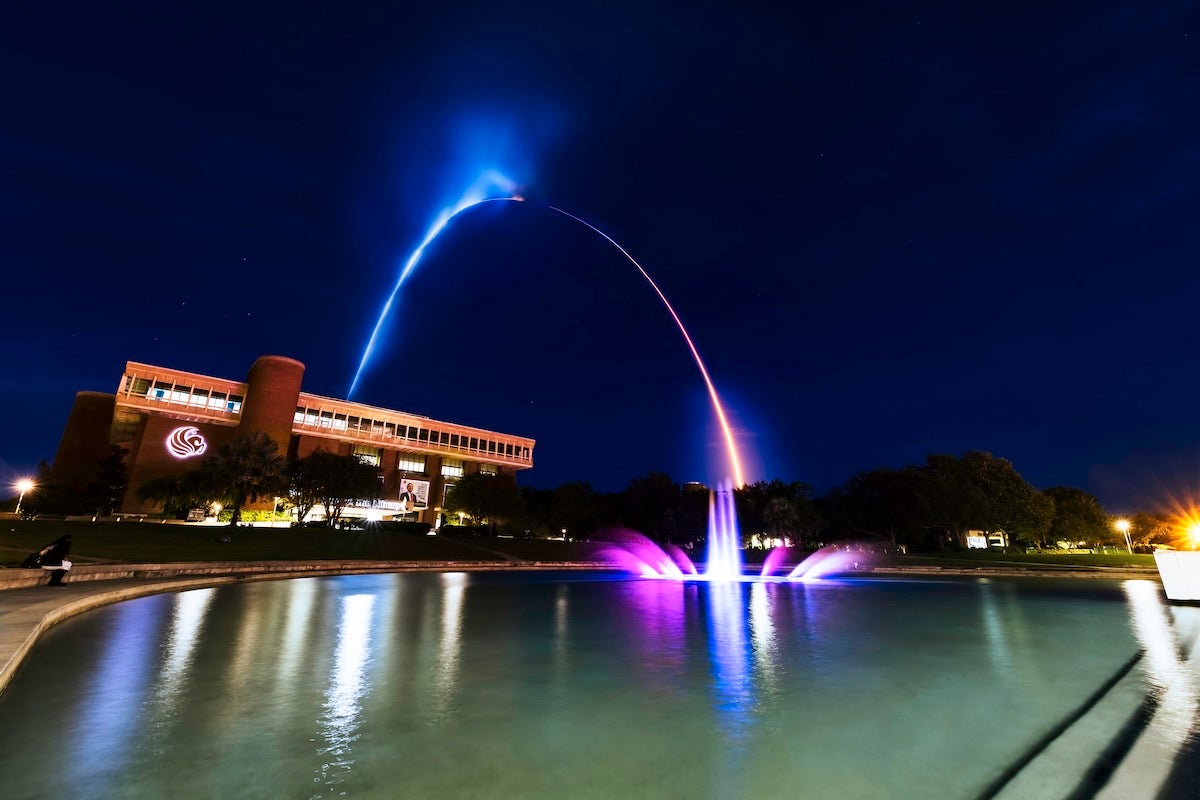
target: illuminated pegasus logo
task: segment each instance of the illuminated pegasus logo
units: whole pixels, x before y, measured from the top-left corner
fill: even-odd
[[[166,439],[166,448],[171,455],[179,459],[185,459],[203,455],[207,449],[207,442],[196,427],[180,427],[172,431]]]

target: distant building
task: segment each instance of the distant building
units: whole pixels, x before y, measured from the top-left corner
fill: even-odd
[[[532,467],[533,439],[474,428],[422,416],[301,392],[305,364],[283,356],[262,356],[254,362],[244,383],[128,361],[116,393],[80,392],[76,398],[53,464],[53,480],[81,493],[96,479],[97,465],[114,443],[128,449],[129,488],[119,510],[123,513],[149,513],[158,510],[137,500],[137,489],[149,479],[186,472],[235,436],[257,430],[271,437],[288,460],[297,460],[319,449],[357,457],[381,468],[383,498],[374,509],[389,517],[401,517],[437,524],[443,501],[457,479],[472,473],[510,474]],[[364,515],[366,509],[347,509],[347,516]]]

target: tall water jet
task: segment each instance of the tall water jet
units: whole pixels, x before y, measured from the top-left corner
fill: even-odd
[[[711,580],[741,580],[743,565],[732,483],[727,481],[710,494],[708,529],[708,547],[705,576]]]

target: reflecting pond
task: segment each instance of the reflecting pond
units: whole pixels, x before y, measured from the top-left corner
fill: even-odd
[[[236,585],[142,598],[87,613],[47,632],[0,700],[0,782],[6,797],[422,797],[491,798],[976,797],[1145,651],[1133,668],[1150,690],[1164,650],[1146,642],[1166,608],[1154,583],[1047,579],[931,581],[835,580],[808,584],[674,582],[571,573],[414,573],[301,579]]]

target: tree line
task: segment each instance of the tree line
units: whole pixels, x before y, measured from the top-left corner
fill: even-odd
[[[966,548],[969,535],[999,535],[1008,545],[1053,547],[1060,542],[1091,547],[1125,543],[1098,499],[1079,488],[1060,486],[1039,490],[1028,483],[1008,460],[978,450],[959,455],[931,454],[920,464],[863,471],[819,497],[806,483],[776,479],[749,484],[734,491],[740,526],[747,545],[782,541],[804,548],[846,539],[872,539],[890,547],[921,550]],[[707,532],[709,492],[699,485],[678,483],[661,471],[636,477],[620,492],[602,492],[581,481],[550,488],[520,487],[511,476],[477,473],[458,478],[445,500],[446,521],[474,532],[540,538],[591,539],[614,527],[634,529],[661,543],[702,544]],[[275,442],[261,432],[251,432],[222,445],[190,472],[150,480],[135,490],[138,497],[182,518],[192,509],[222,504],[230,524],[237,525],[247,504],[277,497],[302,520],[319,507],[329,524],[337,525],[348,505],[378,501],[382,484],[379,469],[356,458],[320,450],[289,463],[279,453]],[[129,479],[122,449],[114,446],[110,454],[98,462],[96,480],[83,497],[71,497],[47,481],[51,470],[43,461],[40,490],[26,499],[26,508],[35,513],[109,513],[125,493]],[[1130,537],[1140,549],[1171,541],[1176,533],[1170,516],[1143,512],[1131,517]]]
[[[862,471],[820,497],[806,483],[780,480],[761,481],[733,490],[744,544],[768,546],[777,541],[812,549],[837,540],[874,540],[887,547],[915,550],[965,549],[972,534],[1006,546],[1050,548],[1124,545],[1124,537],[1096,497],[1076,487],[1058,486],[1040,490],[1028,483],[1008,460],[980,451],[968,451],[960,455],[930,454],[922,464]],[[625,489],[613,493],[597,492],[587,483],[571,483],[552,489],[519,488],[491,476],[466,476],[452,492],[447,505],[494,529],[538,537],[591,538],[612,527],[630,527],[661,543],[702,543],[707,533],[708,493],[678,483],[658,472],[635,478]],[[1175,539],[1174,521],[1164,514],[1142,513],[1129,518],[1131,543],[1143,551]]]

